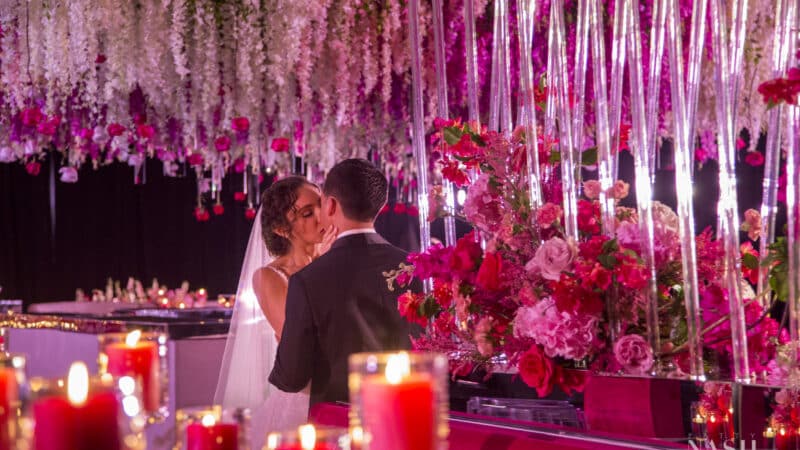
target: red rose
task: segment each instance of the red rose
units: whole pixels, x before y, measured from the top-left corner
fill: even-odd
[[[745,162],[750,165],[754,167],[758,167],[763,165],[765,160],[763,154],[758,151],[754,151],[746,153],[748,154],[745,156]]]
[[[290,146],[289,139],[284,137],[283,137],[273,139],[271,146],[272,150],[279,153],[286,152],[288,151]]]
[[[555,370],[552,360],[546,357],[543,351],[537,345],[533,345],[529,350],[522,354],[518,364],[518,368],[521,378],[527,385],[536,389],[539,397],[543,398],[547,396],[551,393],[553,385],[553,377]]]
[[[232,130],[239,132],[248,132],[250,124],[248,117],[234,117],[231,122],[231,126]]]
[[[612,281],[611,272],[603,267],[597,262],[594,267],[590,273],[590,279],[593,284],[597,287],[603,290],[607,290],[610,286]]]
[[[418,217],[419,215],[419,211],[417,207],[413,205],[409,204],[408,206],[407,204],[406,214],[413,217]]]
[[[215,204],[213,207],[213,211],[215,215],[220,215],[224,214],[224,206],[221,204]]]
[[[471,233],[457,240],[456,246],[453,250],[449,261],[451,268],[455,271],[471,271],[475,269],[478,259],[482,255],[482,250],[479,244],[475,242],[474,235]]]
[[[459,168],[458,162],[448,160],[442,163],[442,176],[446,179],[452,182],[456,185],[460,187],[467,186],[469,183],[469,178],[465,172]]]
[[[243,192],[235,192],[234,195],[234,200],[238,202],[242,202],[246,200],[247,195]]]
[[[485,255],[478,272],[476,282],[479,287],[491,291],[495,291],[500,289],[500,275],[502,268],[502,259],[499,254],[492,252],[487,252]]]
[[[247,220],[251,220],[255,219],[256,215],[256,210],[253,208],[247,208],[245,211],[245,216]]]
[[[559,367],[557,372],[557,384],[562,391],[571,396],[571,391],[582,392],[590,375],[584,370],[562,369]]]
[[[779,104],[783,102],[794,105],[797,99],[797,94],[800,93],[800,84],[796,79],[790,78],[777,78],[777,79],[766,81],[758,86],[758,92],[764,97],[764,102],[772,104]]]
[[[226,152],[230,149],[231,143],[231,139],[227,136],[221,136],[216,139],[214,143],[215,147],[218,152]]]
[[[107,58],[104,54],[98,54],[96,57],[95,63],[98,64],[103,64],[105,61],[106,63]]]
[[[38,176],[41,167],[40,163],[35,161],[31,161],[25,165],[25,168],[28,174],[34,176]]]
[[[401,202],[397,202],[394,206],[393,210],[395,214],[404,214],[406,211],[406,204]]]
[[[209,220],[210,219],[210,215],[206,209],[202,207],[196,207],[194,211],[194,215],[195,217],[198,222],[205,222]]]
[[[113,137],[119,136],[123,134],[125,130],[125,127],[118,123],[112,123],[107,127],[107,131],[110,136]]]
[[[137,126],[137,133],[140,137],[144,139],[148,139],[152,138],[155,132],[154,128],[152,126],[145,124],[140,124],[138,125]]]
[[[419,311],[424,299],[422,294],[416,294],[408,291],[398,296],[398,311],[402,317],[403,317],[409,322],[418,324],[424,327],[427,325],[427,319],[421,315]]]

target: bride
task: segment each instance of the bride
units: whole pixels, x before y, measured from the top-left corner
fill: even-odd
[[[292,429],[307,421],[309,398],[309,388],[299,393],[286,393],[269,384],[268,377],[271,371],[284,322],[288,279],[329,248],[336,236],[335,229],[324,230],[319,221],[320,203],[319,189],[303,177],[293,176],[276,181],[262,195],[259,218],[253,226],[240,277],[236,300],[214,400],[215,404],[225,407],[242,407],[251,409],[251,448],[260,448],[266,435],[270,431]]]

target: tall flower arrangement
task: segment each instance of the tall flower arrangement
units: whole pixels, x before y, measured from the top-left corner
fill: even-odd
[[[581,377],[576,375],[575,368],[646,375],[659,368],[678,376],[685,368],[686,336],[677,216],[669,207],[657,202],[653,205],[656,268],[662,349],[653,349],[646,343],[645,300],[648,272],[640,255],[642,240],[635,210],[618,205],[615,214],[617,234],[612,238],[601,234],[602,227],[599,203],[600,185],[596,180],[585,181],[577,216],[580,239],[576,242],[565,237],[558,180],[546,182],[544,206],[530,210],[524,174],[526,136],[518,130],[509,139],[471,124],[440,120],[434,139],[441,140],[442,155],[438,163],[447,178],[468,188],[463,215],[476,229],[477,234],[464,237],[451,247],[433,246],[429,251],[410,255],[408,263],[388,275],[390,283],[406,286],[412,277],[433,278],[433,290],[430,294],[401,293],[397,302],[400,313],[410,321],[425,326],[427,331],[413,343],[419,349],[443,351],[450,355],[457,374],[479,365],[489,369],[505,364],[517,370],[524,381],[546,396],[555,385],[567,391],[580,388]],[[726,292],[720,284],[723,251],[708,229],[696,237],[704,319],[707,363],[724,370],[729,366],[731,349]],[[746,308],[752,368],[760,373],[774,359],[779,338],[778,323],[766,316],[758,303],[750,300]],[[557,166],[559,154],[542,142],[540,160]],[[618,180],[608,194],[618,201],[628,196],[629,185]],[[620,328],[612,335],[611,316]],[[471,183],[467,171],[475,171],[476,177]]]

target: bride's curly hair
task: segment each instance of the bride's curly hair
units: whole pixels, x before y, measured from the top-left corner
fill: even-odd
[[[289,239],[279,235],[278,230],[287,233],[291,230],[291,224],[286,216],[292,209],[298,197],[298,189],[304,185],[316,186],[302,176],[290,176],[277,181],[264,191],[261,197],[261,217],[262,237],[270,254],[277,257],[287,254],[291,246]]]

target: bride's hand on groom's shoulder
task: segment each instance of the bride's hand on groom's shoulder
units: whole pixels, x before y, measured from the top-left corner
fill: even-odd
[[[321,242],[315,246],[315,258],[319,257],[328,251],[333,243],[336,239],[338,235],[338,230],[335,226],[331,225],[325,232]]]

